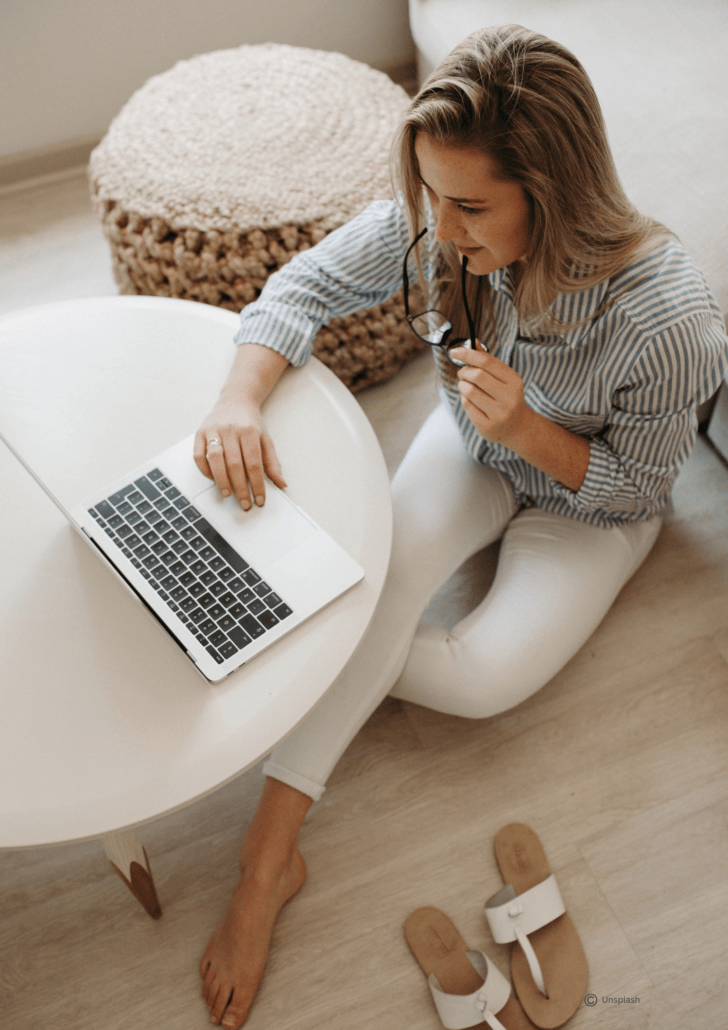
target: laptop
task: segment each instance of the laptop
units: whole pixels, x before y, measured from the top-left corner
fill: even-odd
[[[243,511],[234,495],[224,499],[215,485],[198,471],[192,457],[194,436],[190,436],[97,492],[66,513],[89,544],[154,617],[208,682],[219,682],[353,586],[364,577],[364,570],[306,513],[270,481],[266,482],[266,504]]]

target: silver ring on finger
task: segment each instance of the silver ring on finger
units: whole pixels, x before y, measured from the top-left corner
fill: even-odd
[[[209,448],[214,445],[222,447],[221,443],[219,439],[215,437],[208,439],[206,446],[206,452],[205,456],[208,461],[209,459]]]

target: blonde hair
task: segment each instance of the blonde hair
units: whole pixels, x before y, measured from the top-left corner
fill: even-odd
[[[430,75],[414,99],[393,143],[394,186],[403,193],[413,236],[424,223],[423,191],[413,144],[419,132],[447,146],[483,149],[495,163],[504,179],[521,185],[531,210],[532,246],[514,298],[521,319],[544,330],[571,328],[557,321],[548,308],[558,294],[580,292],[612,277],[636,256],[669,234],[663,226],[638,212],[626,197],[614,165],[598,100],[586,72],[569,50],[546,37],[514,24],[477,30],[456,47]],[[457,335],[467,335],[460,295],[460,260],[453,243],[440,244],[438,306],[449,316]],[[476,329],[482,335],[488,313],[493,319],[487,276],[467,276]]]

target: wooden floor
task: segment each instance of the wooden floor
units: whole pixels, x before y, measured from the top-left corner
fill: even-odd
[[[724,955],[728,929],[728,469],[701,439],[675,490],[675,506],[653,551],[587,645],[540,693],[517,708],[494,719],[470,722],[390,700],[380,707],[346,753],[302,833],[310,881],[282,912],[265,982],[248,1023],[250,1030],[436,1030],[440,1025],[401,930],[406,915],[420,905],[436,905],[451,915],[472,946],[484,949],[507,973],[508,951],[491,943],[482,913],[483,901],[501,885],[492,850],[493,835],[507,821],[526,821],[539,832],[587,952],[595,1006],[580,1009],[569,1026],[594,1030],[713,1030],[727,1026],[728,992]],[[210,1024],[199,994],[196,964],[236,880],[236,850],[260,789],[260,770],[253,770],[211,797],[141,829],[164,909],[163,919],[153,922],[118,881],[97,842],[28,851],[0,852],[0,1026],[5,1030],[141,1030],[190,1030]],[[0,313],[47,300],[115,293],[104,241],[89,208],[84,175],[80,172],[0,196]],[[393,469],[435,397],[428,355],[421,357],[394,381],[361,395]],[[456,576],[429,614],[454,620],[488,579],[492,554]]]

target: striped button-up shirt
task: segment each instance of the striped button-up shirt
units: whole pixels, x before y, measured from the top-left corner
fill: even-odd
[[[728,342],[721,313],[704,279],[680,243],[670,237],[649,256],[635,262],[612,279],[584,291],[557,297],[551,309],[561,323],[583,323],[558,335],[531,336],[523,331],[513,302],[514,284],[508,267],[489,273],[496,332],[484,339],[489,350],[523,378],[526,403],[536,412],[590,441],[590,460],[582,487],[574,492],[504,446],[484,440],[464,411],[456,379],[441,376],[441,393],[452,409],[468,452],[478,461],[501,470],[512,482],[518,501],[604,527],[651,518],[665,510],[677,472],[690,453],[697,433],[697,407],[715,393],[728,366]],[[405,215],[396,201],[378,201],[309,250],[298,254],[268,280],[258,300],[244,308],[235,343],[256,342],[271,347],[297,366],[308,360],[316,333],[328,320],[381,304],[402,288],[402,261],[410,241]],[[422,272],[434,290],[438,247],[432,230],[423,239]],[[414,260],[409,279],[418,278]]]

